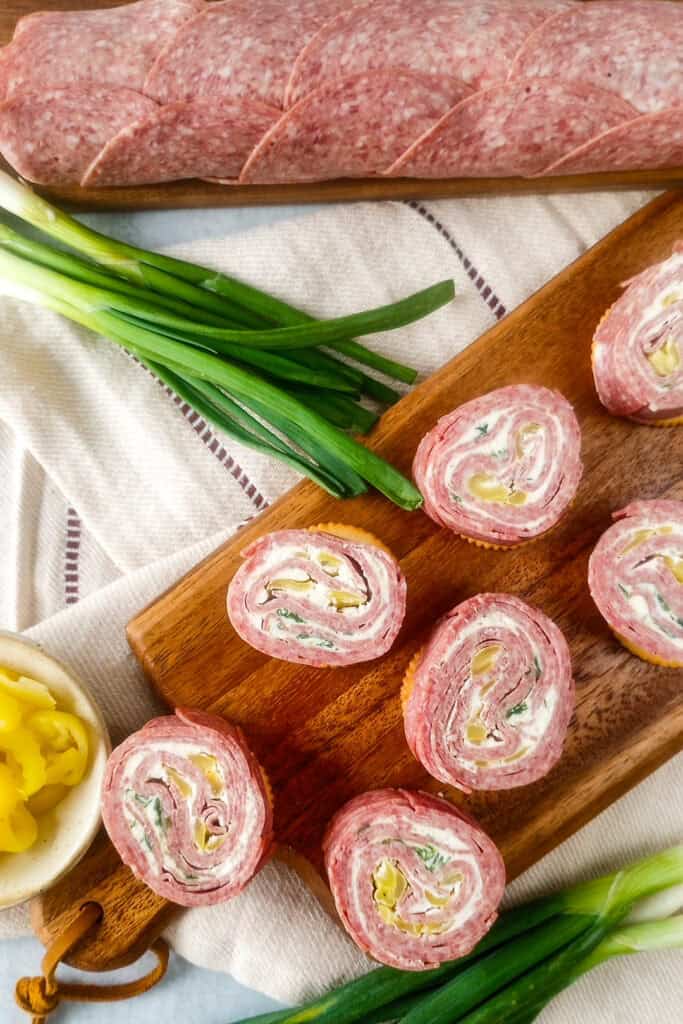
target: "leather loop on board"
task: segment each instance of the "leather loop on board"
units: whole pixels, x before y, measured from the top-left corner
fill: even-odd
[[[118,985],[96,985],[61,983],[55,978],[55,972],[59,964],[85,936],[93,928],[101,921],[102,909],[97,903],[86,903],[74,920],[46,951],[42,963],[43,975],[31,978],[25,977],[17,982],[15,996],[18,1006],[31,1015],[33,1024],[45,1024],[48,1017],[62,1001],[103,1002],[124,1000],[146,992],[161,980],[166,972],[169,956],[168,945],[160,938],[151,947],[158,960],[157,966],[146,975],[135,981]]]

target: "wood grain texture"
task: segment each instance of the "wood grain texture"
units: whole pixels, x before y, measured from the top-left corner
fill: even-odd
[[[671,188],[683,186],[683,167],[663,170],[571,175],[533,179],[515,178],[457,178],[426,180],[406,179],[349,179],[289,185],[261,185],[223,186],[197,180],[188,180],[155,186],[91,189],[75,187],[48,188],[36,186],[36,190],[55,202],[77,210],[131,210],[279,205],[356,201],[454,198],[481,195],[505,195],[636,188],[641,187]],[[0,46],[10,41],[17,21],[22,16],[41,10],[104,8],[121,5],[121,0],[4,0],[0,6]],[[7,167],[0,157],[0,167]]]
[[[482,550],[437,527],[424,514],[403,512],[375,494],[340,503],[308,483],[299,485],[129,623],[129,640],[153,686],[170,705],[193,705],[221,714],[242,725],[270,777],[276,795],[276,835],[319,868],[321,834],[334,811],[352,795],[381,785],[422,787],[468,807],[501,847],[512,879],[683,747],[683,672],[653,667],[628,654],[613,638],[589,596],[586,579],[589,551],[610,522],[610,513],[636,498],[683,497],[683,430],[642,427],[608,415],[594,395],[589,356],[592,332],[604,310],[619,294],[620,282],[669,253],[673,242],[683,236],[683,198],[674,193],[658,197],[385,414],[369,443],[407,473],[419,439],[444,412],[497,386],[526,382],[559,388],[574,405],[582,426],[585,473],[575,505],[554,532],[530,545],[504,552]],[[561,763],[544,780],[522,789],[467,797],[428,778],[405,744],[398,693],[405,668],[438,617],[464,598],[485,590],[513,592],[543,609],[565,631],[571,647],[578,692],[577,708]],[[307,526],[339,520],[368,529],[383,539],[399,557],[409,585],[406,621],[393,650],[383,659],[343,669],[314,669],[268,659],[242,642],[229,625],[225,610],[226,587],[240,562],[240,550],[257,537],[275,529]],[[105,877],[110,862],[87,857],[74,874],[41,901],[35,920],[44,941],[54,936],[78,902],[97,897],[120,916],[81,948],[73,961],[84,966],[124,959],[140,928],[149,937],[165,918],[165,907],[119,865],[111,881]]]

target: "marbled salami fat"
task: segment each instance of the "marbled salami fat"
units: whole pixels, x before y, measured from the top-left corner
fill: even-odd
[[[159,108],[155,103],[151,114],[129,124],[108,140],[87,169],[82,184],[87,187],[135,185],[197,177],[236,179],[252,149],[278,118],[280,112],[257,101],[247,100],[236,101],[226,100],[219,104],[203,101],[171,103]]]
[[[211,5],[182,29],[159,57],[146,82],[145,92],[160,102],[185,101],[202,97],[219,102],[225,99],[255,98],[274,106],[282,107],[286,82],[299,51],[326,21],[348,6],[348,0],[297,0],[289,5],[277,0],[226,0]]]
[[[110,757],[104,782],[102,810],[105,827],[121,858],[143,882],[161,896],[183,906],[209,905],[227,900],[240,892],[261,866],[272,846],[272,812],[268,786],[259,764],[249,750],[241,731],[221,718],[196,711],[178,709],[175,714],[154,719],[116,748]]]
[[[402,68],[417,72],[456,76],[474,89],[482,88],[506,78],[514,57],[530,33],[565,4],[556,0],[478,0],[474,2],[459,0],[371,0],[341,14],[320,29],[298,56],[287,87],[286,105],[290,106],[329,79],[375,69]]]
[[[108,85],[140,90],[155,59],[180,26],[205,6],[201,0],[141,0],[119,7],[103,9],[39,13],[19,22],[12,41],[0,58],[0,99],[27,89],[36,92],[42,89],[88,82],[101,86]]]
[[[419,444],[413,464],[414,477],[424,497],[424,509],[435,522],[469,539],[497,546],[509,546],[541,536],[558,522],[574,497],[582,474],[580,429],[572,407],[560,393],[539,386],[517,385],[498,389],[466,403],[441,419]]]
[[[593,352],[593,373],[600,400],[610,412],[645,423],[666,423],[680,420],[683,415],[683,244],[679,242],[670,258],[649,268],[627,283],[624,292],[603,317],[594,335]]]
[[[351,800],[335,816],[324,839],[324,855],[329,882],[341,920],[355,942],[379,962],[403,970],[422,971],[469,953],[494,923],[505,886],[505,868],[499,851],[477,824],[444,799],[419,792],[387,789],[366,793]]]
[[[511,78],[547,76],[552,79],[574,80],[614,92],[642,112],[653,112],[680,104],[683,93],[683,21],[680,4],[666,0],[593,0],[587,4],[577,4],[551,18],[527,38],[513,65]]]
[[[652,170],[679,167],[683,165],[683,105],[665,111],[644,115],[621,123],[571,151],[541,171],[541,176],[635,170],[645,165]]]
[[[242,173],[241,181],[249,183],[305,181],[379,174],[384,171],[420,136],[469,91],[459,80],[443,75],[426,75],[389,69],[364,73],[324,84],[284,114],[257,146]]]
[[[480,594],[458,605],[439,622],[423,650],[414,658],[404,684],[404,722],[407,741],[417,759],[434,778],[467,791],[505,789],[529,784],[543,777],[558,762],[574,707],[574,688],[569,650],[562,632],[545,614],[508,594]]]
[[[425,178],[456,176],[470,177],[489,176],[534,175],[566,153],[617,124],[633,118],[636,112],[627,102],[614,94],[579,82],[566,82],[556,79],[538,78],[510,82],[477,92],[457,105],[404,153],[388,171],[389,175]]]
[[[635,501],[613,516],[615,523],[603,534],[590,557],[589,566],[589,588],[599,611],[622,643],[640,657],[658,664],[683,668],[683,502],[671,500]]]
[[[23,178],[39,184],[79,184],[90,163],[113,136],[132,121],[148,116],[159,110],[155,103],[140,93],[131,90],[84,83],[60,88],[21,92],[0,104],[0,153]]]
[[[243,552],[244,562],[230,582],[227,599],[228,614],[235,631],[250,645],[270,656],[314,666],[341,666],[376,658],[389,650],[400,628],[405,613],[406,583],[400,568],[394,557],[368,534],[354,528],[330,525],[308,530],[284,530],[269,534],[253,543]]]

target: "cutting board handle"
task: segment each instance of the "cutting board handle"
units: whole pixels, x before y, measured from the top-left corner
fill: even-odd
[[[178,908],[158,896],[137,879],[121,861],[105,833],[101,832],[80,863],[51,888],[33,900],[31,906],[31,921],[36,934],[47,948],[75,921],[85,903],[94,903],[102,907],[101,921],[86,934],[66,960],[71,966],[90,971],[104,971],[126,966],[141,957],[159,936]]]

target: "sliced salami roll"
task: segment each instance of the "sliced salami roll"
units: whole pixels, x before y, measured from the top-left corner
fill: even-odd
[[[683,415],[683,243],[679,243],[670,258],[649,268],[627,283],[624,293],[605,314],[594,335],[593,352],[593,371],[596,386],[601,402],[612,414],[629,417],[639,422],[664,425],[680,422]]]
[[[183,906],[207,905],[228,900],[241,891],[262,865],[272,846],[272,810],[268,784],[241,731],[221,718],[196,711],[178,709],[175,714],[154,719],[116,748],[109,759],[103,790],[102,811],[105,827],[121,858],[145,884],[161,896]]]
[[[589,563],[589,587],[598,609],[620,641],[637,656],[654,664],[683,668],[683,502],[671,500],[636,501],[613,515],[615,522],[602,536],[591,555]]]
[[[560,393],[539,386],[517,385],[498,389],[466,403],[441,419],[419,444],[413,464],[414,477],[424,497],[424,509],[435,522],[485,546],[506,547],[536,538],[551,529],[560,519],[574,498],[582,473],[580,429],[572,407]]]
[[[257,101],[246,100],[236,101],[226,100],[219,103],[200,101],[185,103],[172,103],[158,108],[155,103],[150,114],[125,127],[110,139],[86,170],[82,184],[89,187],[135,185],[197,177],[236,179],[252,149],[279,117],[280,112]]]
[[[683,105],[658,113],[644,115],[617,125],[573,150],[541,171],[541,176],[632,170],[636,170],[646,165],[651,170],[679,167],[683,165]]]
[[[679,4],[661,0],[594,0],[589,4],[577,4],[551,18],[529,36],[514,62],[511,77],[540,77],[571,79],[616,93],[643,113],[662,110],[680,103],[683,92],[683,21]]]
[[[397,635],[405,615],[406,583],[397,561],[374,537],[364,531],[338,524],[328,524],[309,530],[285,530],[272,533],[256,541],[243,552],[244,562],[231,581],[227,597],[228,614],[235,631],[250,645],[270,656],[314,666],[340,666],[377,658],[389,650]]]
[[[213,3],[182,30],[160,55],[146,82],[145,93],[162,102],[185,101],[201,97],[219,102],[224,99],[255,98],[282,108],[285,86],[295,58],[306,43],[324,23],[349,5],[348,0],[300,0],[288,5],[279,0],[226,0],[219,3]]]
[[[505,789],[526,785],[543,777],[558,762],[574,707],[574,688],[569,650],[561,630],[545,615],[514,596],[503,594],[480,594],[458,605],[439,622],[424,649],[416,656],[406,675],[403,694],[406,739],[414,755],[434,778],[467,791]]]
[[[328,879],[341,920],[356,944],[378,961],[401,970],[422,971],[469,953],[494,923],[505,886],[505,868],[499,851],[477,824],[444,799],[419,792],[387,789],[366,793],[351,800],[335,815],[324,838],[324,852]]]
[[[420,136],[469,91],[459,80],[443,75],[423,75],[389,69],[365,73],[327,83],[286,112],[255,149],[244,169],[241,178],[243,182],[286,182],[373,175],[384,171]]]
[[[21,92],[0,105],[0,152],[10,165],[25,179],[40,184],[79,184],[90,163],[112,137],[130,123],[155,113],[158,109],[155,103],[140,93],[130,90],[86,83],[60,88]]]
[[[456,176],[470,177],[487,176],[534,175],[569,151],[615,125],[634,117],[635,111],[626,101],[613,94],[586,84],[539,78],[511,82],[483,90],[464,100],[450,111],[388,170],[388,175],[426,178]]]
[[[287,87],[285,105],[290,106],[329,79],[375,69],[401,68],[417,72],[456,76],[473,88],[483,88],[507,77],[514,57],[531,31],[543,23],[549,15],[567,6],[559,0],[544,3],[537,0],[479,0],[475,4],[456,0],[371,0],[341,14],[320,29],[298,56]]]
[[[180,26],[205,6],[200,0],[141,0],[118,7],[91,10],[57,11],[32,15],[19,22],[13,40],[0,61],[0,99],[27,89],[38,93],[41,89],[87,82],[101,86],[108,85],[140,90],[155,59]]]

